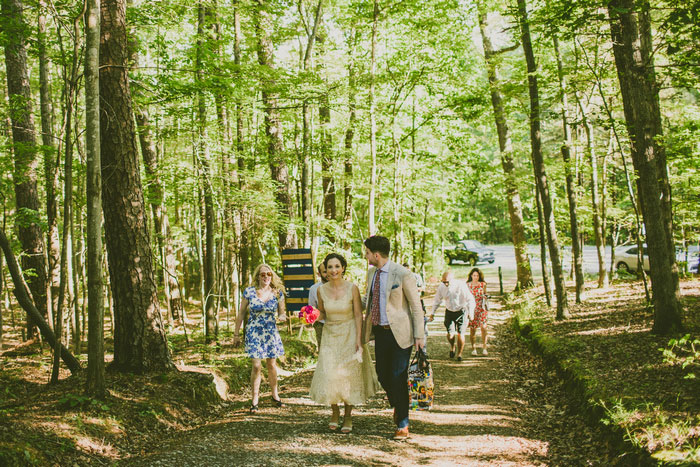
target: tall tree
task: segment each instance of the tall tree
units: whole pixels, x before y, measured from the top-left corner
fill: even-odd
[[[590,186],[591,196],[591,205],[593,221],[594,238],[599,268],[598,269],[598,287],[603,288],[609,286],[609,281],[607,271],[605,264],[604,252],[605,248],[604,223],[605,216],[602,208],[603,202],[600,198],[599,192],[598,159],[595,147],[595,140],[593,124],[590,119],[581,99],[576,95],[581,118],[581,122],[584,128],[586,136],[586,151],[591,169],[591,182]],[[605,183],[605,176],[603,176],[603,183]]]
[[[94,397],[101,398],[106,394],[105,381],[104,346],[104,304],[102,260],[103,253],[102,238],[102,214],[100,135],[99,68],[100,22],[100,0],[88,0],[86,4],[85,25],[86,46],[85,51],[85,90],[86,140],[85,144],[87,156],[86,185],[87,219],[87,274],[88,328],[88,368],[86,382],[86,392]]]
[[[169,311],[174,318],[181,318],[183,306],[182,296],[177,276],[175,254],[173,248],[169,218],[165,204],[164,189],[160,174],[160,170],[155,139],[148,109],[144,106],[135,106],[135,117],[138,128],[139,139],[145,172],[150,179],[148,196],[151,206],[160,260],[162,264],[164,279],[166,286],[166,299],[169,303]]]
[[[521,39],[526,60],[528,75],[528,87],[530,99],[530,137],[533,167],[537,186],[541,197],[548,248],[552,265],[552,273],[554,277],[557,304],[556,319],[568,319],[568,303],[566,294],[565,281],[561,262],[559,242],[557,236],[553,205],[549,188],[545,167],[542,148],[539,92],[537,76],[537,67],[532,46],[527,9],[525,0],[518,0],[518,16],[521,32]]]
[[[259,65],[267,70],[263,71],[262,97],[265,113],[265,127],[266,131],[268,159],[272,177],[277,186],[275,195],[279,212],[283,220],[278,228],[279,249],[292,248],[297,245],[297,233],[289,224],[293,217],[293,208],[287,164],[283,156],[283,139],[277,92],[274,90],[275,82],[271,73],[274,68],[273,51],[270,35],[272,28],[272,20],[267,9],[267,2],[263,0],[257,0],[254,19],[257,38],[257,52]]]
[[[572,166],[571,155],[572,140],[568,112],[568,92],[562,56],[557,33],[553,30],[552,37],[557,64],[557,74],[561,99],[561,116],[564,141],[561,147],[561,152],[565,167],[566,189],[569,211],[573,260],[573,270],[575,278],[575,303],[581,303],[584,289],[583,260],[583,254],[580,235],[577,208],[577,189],[575,181],[575,172]]]
[[[352,212],[353,204],[352,187],[353,179],[353,161],[352,161],[356,119],[356,109],[357,105],[356,98],[357,94],[356,83],[356,73],[357,66],[355,62],[355,49],[359,33],[354,25],[353,25],[348,38],[348,106],[349,115],[348,120],[348,125],[345,132],[344,147],[344,179],[343,226],[346,233],[344,248],[349,248],[349,239],[352,238],[353,226]]]
[[[370,236],[376,233],[375,207],[376,199],[377,171],[377,145],[376,105],[375,101],[376,87],[376,68],[377,38],[379,18],[380,14],[378,0],[374,0],[373,5],[373,10],[371,36],[371,51],[370,74],[370,80],[368,97],[369,101],[370,135],[370,148],[371,164],[370,183],[368,205],[368,233]]]
[[[153,270],[151,249],[139,169],[137,145],[128,75],[129,53],[126,26],[126,0],[102,0],[100,46],[100,114],[100,132],[102,179],[102,196],[109,270],[114,303],[114,366],[117,370],[138,372],[164,370],[172,367],[160,313]]]
[[[500,88],[496,57],[500,54],[514,49],[514,47],[496,50],[487,31],[487,11],[483,1],[478,1],[478,16],[492,103],[501,157],[501,163],[505,176],[506,192],[512,239],[515,251],[517,274],[516,288],[520,289],[532,287],[533,282],[522,211],[522,205],[517,183],[511,138],[506,118],[506,113]]]
[[[321,135],[321,151],[323,204],[324,218],[328,220],[335,220],[337,215],[336,210],[336,191],[333,173],[333,161],[334,157],[333,144],[333,136],[331,126],[331,110],[328,90],[324,90],[320,98],[319,107],[319,115]],[[325,45],[326,35],[324,34],[318,38],[319,45],[319,49],[323,50]],[[322,73],[325,69],[325,65],[320,65],[319,69]],[[335,234],[329,234],[332,241],[335,239]]]
[[[630,139],[631,151],[634,168],[638,176],[637,185],[647,238],[654,309],[654,319],[653,332],[664,335],[677,332],[682,328],[678,271],[672,232],[672,213],[671,196],[662,127],[659,99],[659,90],[655,75],[651,29],[650,6],[648,1],[622,0],[612,0],[608,5],[608,9],[613,48],[623,102],[626,123]]]
[[[302,103],[302,163],[301,172],[301,209],[302,219],[305,225],[304,234],[304,244],[308,245],[310,241],[312,192],[310,176],[312,167],[311,157],[312,137],[311,133],[312,127],[312,119],[311,117],[312,107],[310,98],[305,98]],[[314,45],[318,36],[318,28],[321,21],[323,10],[323,0],[319,0],[317,4],[311,25],[306,21],[302,6],[303,2],[298,2],[298,7],[301,18],[305,28],[307,40],[302,62],[303,71],[309,73],[312,68],[312,61]]]
[[[37,47],[39,59],[40,98],[40,107],[46,198],[48,271],[47,308],[49,319],[53,320],[53,314],[57,308],[60,269],[59,267],[60,245],[58,223],[58,206],[56,200],[56,195],[59,183],[57,165],[54,159],[57,153],[55,149],[53,124],[54,120],[52,100],[50,85],[50,59],[47,51],[46,14],[48,8],[45,0],[38,0]]]
[[[17,214],[16,219],[19,239],[23,249],[22,265],[36,307],[43,316],[47,316],[46,292],[47,278],[44,241],[39,221],[40,206],[37,182],[37,171],[39,160],[35,137],[35,127],[27,61],[26,38],[29,28],[24,19],[22,0],[1,0],[1,25],[3,29],[7,84],[7,89],[10,103],[9,112],[12,125],[12,138],[15,163],[14,184]],[[35,324],[28,314],[27,325],[27,338],[33,338]]]
[[[181,290],[176,274],[176,262],[168,214],[165,204],[165,191],[161,178],[157,147],[148,106],[143,104],[139,104],[137,100],[134,104],[135,119],[137,126],[139,140],[147,181],[147,198],[150,204],[158,250],[157,256],[160,261],[166,298],[170,315],[175,318],[179,318],[182,313],[183,306]],[[132,34],[130,38],[132,67],[138,70],[140,59],[138,49],[137,38]],[[132,7],[133,0],[128,0],[127,6]]]
[[[210,32],[212,24],[212,15],[211,8],[200,1],[198,11],[197,45],[196,54],[196,80],[198,85],[197,96],[198,138],[198,158],[204,194],[204,223],[205,227],[204,274],[204,285],[205,291],[204,302],[205,338],[208,343],[216,338],[218,333],[216,310],[216,292],[215,221],[213,183],[210,165],[210,157],[207,138],[207,113],[205,89],[205,72],[204,55],[208,53],[211,47],[210,40]]]
[[[72,255],[73,179],[72,169],[73,163],[73,140],[72,136],[73,124],[73,114],[76,106],[81,40],[80,25],[83,14],[82,12],[73,19],[73,49],[70,61],[70,70],[68,70],[66,57],[64,57],[64,80],[66,84],[64,110],[65,145],[64,166],[63,233],[61,252],[61,263],[58,301],[56,311],[56,318],[54,327],[57,339],[57,345],[54,355],[54,365],[52,375],[52,382],[57,382],[60,359],[60,350],[61,332],[63,324],[64,306],[66,310],[66,317],[70,311],[71,301],[74,297],[72,283]]]
[[[236,151],[238,172],[239,176],[238,183],[238,188],[242,191],[245,185],[245,176],[246,166],[244,150],[244,132],[243,109],[243,102],[241,96],[237,94],[235,104],[236,126]],[[241,215],[240,238],[240,251],[239,284],[245,284],[249,282],[250,269],[249,260],[250,255],[249,250],[249,238],[248,231],[249,227],[246,221],[246,216]],[[234,61],[236,73],[236,77],[240,80],[243,75],[241,68],[242,63],[241,44],[242,39],[240,5],[238,0],[234,0]]]

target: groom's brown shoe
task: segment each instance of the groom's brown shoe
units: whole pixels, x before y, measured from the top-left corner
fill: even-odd
[[[407,440],[409,437],[409,430],[408,426],[403,428],[397,429],[393,437],[394,440]]]

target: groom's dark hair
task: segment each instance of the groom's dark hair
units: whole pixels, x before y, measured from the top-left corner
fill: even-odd
[[[380,253],[384,257],[388,257],[390,252],[390,243],[389,239],[383,236],[376,235],[368,238],[364,241],[364,244],[367,249],[373,253]]]

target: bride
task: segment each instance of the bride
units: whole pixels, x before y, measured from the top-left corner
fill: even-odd
[[[339,404],[344,403],[344,418],[341,433],[352,433],[352,406],[362,404],[378,391],[378,383],[367,345],[361,345],[362,304],[359,289],[355,284],[343,278],[347,264],[344,257],[336,253],[330,253],[324,260],[328,281],[319,288],[318,304],[321,315],[319,319],[325,319],[317,366],[311,383],[310,396],[316,403],[331,406],[332,411],[329,428],[332,432],[338,429],[340,418]]]

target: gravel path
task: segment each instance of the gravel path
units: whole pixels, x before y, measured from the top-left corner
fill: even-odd
[[[393,430],[390,411],[382,394],[355,410],[353,434],[346,435],[328,432],[329,409],[312,405],[307,394],[313,370],[294,375],[282,381],[282,396],[286,406],[280,409],[271,407],[269,396],[261,400],[261,409],[255,416],[247,413],[248,400],[244,396],[232,401],[230,412],[221,420],[187,432],[180,432],[138,457],[123,460],[119,465],[207,466],[310,465],[467,465],[471,466],[596,465],[616,464],[616,459],[608,457],[600,434],[588,427],[568,406],[567,398],[554,376],[514,336],[506,324],[507,313],[494,308],[490,317],[490,328],[497,335],[491,343],[488,356],[473,357],[465,350],[463,363],[447,358],[448,350],[440,315],[432,325],[428,348],[434,370],[436,400],[431,412],[411,412],[411,439],[399,443],[390,439]]]

